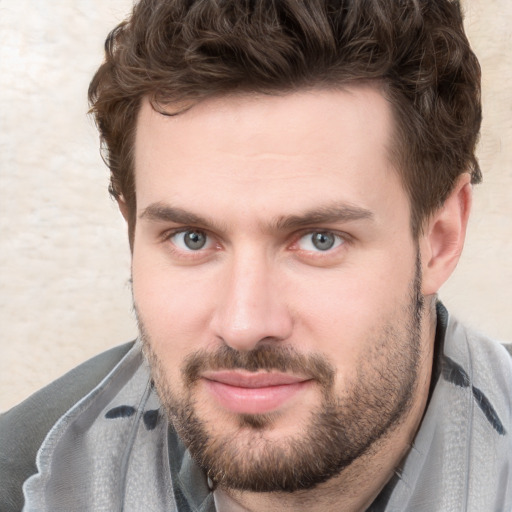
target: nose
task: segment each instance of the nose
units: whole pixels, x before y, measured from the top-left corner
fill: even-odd
[[[258,256],[253,253],[240,256],[228,264],[224,270],[223,280],[220,284],[220,291],[211,325],[215,336],[227,345],[239,351],[250,351],[262,342],[274,341],[281,341],[289,337],[292,331],[293,320],[286,302],[286,297],[280,284],[278,272],[264,256]]]

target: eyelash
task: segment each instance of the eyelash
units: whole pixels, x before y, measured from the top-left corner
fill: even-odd
[[[312,230],[300,234],[293,245],[297,245],[304,239],[311,245],[316,245],[312,238],[316,235],[329,235],[334,237],[333,246],[329,247],[324,250],[322,250],[317,247],[317,250],[313,249],[302,249],[308,252],[319,254],[323,254],[332,253],[336,249],[341,246],[345,244],[347,240],[345,236],[341,234],[334,231],[324,230]]]
[[[172,240],[172,238],[180,234],[184,234],[188,232],[192,232],[203,233],[207,238],[207,244],[209,239],[212,239],[212,243],[214,243],[213,238],[208,232],[202,229],[195,228],[189,227],[185,227],[165,232],[162,236],[162,241],[169,244],[172,252],[182,255],[186,254],[185,258],[196,259],[204,258],[204,250],[200,249],[195,251],[190,249],[191,250],[185,250],[178,247]],[[215,244],[216,248],[220,248],[220,244]]]
[[[293,242],[287,246],[291,250],[297,252],[303,252],[308,253],[308,258],[326,258],[331,257],[340,250],[352,242],[352,238],[346,233],[333,230],[323,229],[307,229],[293,235]],[[215,245],[215,249],[221,249],[221,243],[215,243],[214,237],[205,230],[191,227],[186,227],[165,232],[162,236],[162,241],[170,244],[172,252],[179,253],[182,255],[186,254],[186,258],[196,259],[204,258],[204,251],[209,249],[185,250],[180,248],[171,240],[175,236],[189,232],[194,232],[203,233],[207,238],[207,245],[209,241]],[[315,234],[326,234],[333,235],[336,239],[337,245],[324,251],[319,250],[315,251],[302,250],[296,247],[303,238],[307,236],[312,236]]]

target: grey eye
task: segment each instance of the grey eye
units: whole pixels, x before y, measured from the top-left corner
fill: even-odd
[[[298,247],[302,250],[312,252],[326,252],[341,246],[345,241],[341,235],[327,231],[313,231],[302,236],[298,242]]]
[[[199,250],[203,248],[206,244],[207,238],[206,234],[200,231],[187,231],[183,233],[183,242],[188,249],[193,250]]]
[[[311,235],[311,242],[313,246],[317,249],[321,251],[326,251],[334,247],[337,239],[335,235],[331,233],[325,232],[316,232]]]
[[[202,231],[198,230],[189,230],[187,231],[183,231],[176,233],[170,237],[170,240],[180,249],[184,251],[198,251],[209,247],[206,247],[212,244],[207,234]]]

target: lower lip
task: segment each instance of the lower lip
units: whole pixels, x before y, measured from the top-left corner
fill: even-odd
[[[210,380],[204,379],[208,389],[214,396],[220,405],[231,412],[242,414],[263,414],[273,412],[304,390],[310,381],[305,381],[296,383],[256,388],[248,388],[233,386]]]

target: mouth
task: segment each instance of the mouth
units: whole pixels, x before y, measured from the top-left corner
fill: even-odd
[[[275,411],[289,402],[311,385],[313,379],[282,373],[266,372],[252,373],[244,371],[233,371],[212,371],[203,373],[202,379],[208,391],[221,407],[231,412],[241,414],[265,414]]]

